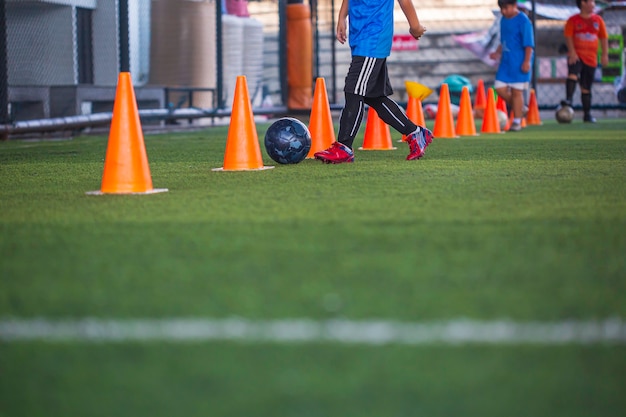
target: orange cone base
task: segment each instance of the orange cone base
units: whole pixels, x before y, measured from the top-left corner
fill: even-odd
[[[232,171],[252,171],[267,170],[272,169],[275,167],[273,166],[262,166],[262,167],[251,169],[245,169],[247,168],[241,169],[224,169],[223,167],[217,168],[213,168],[212,171],[216,171],[217,172],[221,171],[225,172]]]
[[[86,192],[87,195],[112,195],[110,194],[117,195],[146,195],[166,192],[170,191],[166,188],[162,188],[164,189],[153,189],[143,192],[103,192],[99,190]]]

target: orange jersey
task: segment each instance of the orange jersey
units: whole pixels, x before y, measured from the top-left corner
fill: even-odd
[[[568,19],[565,25],[564,32],[564,36],[573,38],[574,47],[577,54],[581,61],[588,66],[597,67],[597,58],[599,39],[607,38],[607,33],[604,21],[599,15],[594,14],[587,18],[582,18],[579,13]]]

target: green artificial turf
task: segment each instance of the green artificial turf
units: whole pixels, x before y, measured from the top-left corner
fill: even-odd
[[[85,195],[100,188],[107,137],[81,137],[71,140],[11,141],[0,144],[0,317],[82,318],[241,317],[252,319],[310,318],[385,319],[416,322],[467,317],[480,320],[510,319],[523,321],[578,320],[626,317],[626,120],[613,119],[587,124],[529,126],[524,132],[435,140],[422,160],[405,162],[406,147],[393,132],[394,151],[357,151],[355,164],[327,165],[310,159],[296,165],[276,165],[264,152],[262,142],[267,123],[257,125],[265,165],[275,165],[275,169],[252,172],[213,172],[223,164],[227,126],[197,132],[144,136],[154,187],[170,189],[167,193],[141,196]],[[618,416],[626,406],[620,387],[626,386],[625,346],[479,346],[435,347],[240,344],[236,343],[134,343],[98,344],[35,342],[1,342],[0,347],[0,416],[309,416]],[[326,303],[329,297],[338,301],[331,310]]]

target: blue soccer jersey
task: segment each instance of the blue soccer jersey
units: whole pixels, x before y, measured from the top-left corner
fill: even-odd
[[[395,0],[349,0],[349,43],[352,51],[352,55],[377,58],[385,58],[389,56],[391,51],[394,25],[393,15]]]
[[[499,67],[496,76],[496,80],[508,83],[529,82],[531,77],[531,71],[526,73],[522,72],[521,67],[525,57],[525,47],[534,47],[534,40],[531,23],[529,19],[525,14],[520,12],[514,18],[508,18],[502,17],[500,27],[500,38],[502,49],[502,54]],[[531,68],[532,66],[532,56],[531,58]]]

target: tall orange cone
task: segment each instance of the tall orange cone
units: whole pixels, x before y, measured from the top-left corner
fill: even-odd
[[[374,109],[370,106],[368,113],[365,133],[362,147],[359,147],[360,150],[392,150],[396,149],[392,144],[391,136],[389,127],[378,115]]]
[[[497,112],[496,104],[493,89],[489,88],[487,95],[486,106],[483,118],[481,130],[482,133],[502,133],[499,122]]]
[[[258,136],[248,92],[247,84],[245,76],[237,76],[227,140],[223,167],[219,168],[214,168],[213,171],[236,171],[261,170],[275,168],[272,166],[264,166],[261,153]]]
[[[473,111],[471,103],[471,99],[468,86],[463,86],[459,104],[459,113],[457,119],[456,130],[456,134],[460,136],[478,136],[476,130]]]
[[[169,191],[165,189],[154,189],[149,166],[138,109],[130,73],[122,71],[119,75],[107,148],[101,187],[100,191],[91,191],[86,193],[91,195],[114,194],[150,194]]]
[[[425,127],[426,126],[422,103],[421,99],[417,97],[409,96],[406,111],[407,117],[414,123],[419,126]],[[406,141],[406,135],[402,135],[400,142]]]
[[[480,78],[477,83],[477,87],[475,99],[473,108],[475,109],[473,110],[480,110],[484,111],[486,107],[486,96],[485,92],[484,81]]]
[[[454,138],[458,137],[455,132],[453,114],[452,116],[450,97],[448,84],[444,83],[441,86],[440,91],[437,112],[434,124],[433,135],[437,138]]]
[[[526,116],[526,120],[528,125],[542,125],[542,123],[539,112],[537,99],[536,98],[536,94],[534,89],[530,89],[530,93],[528,109],[528,112]]]
[[[313,158],[315,153],[329,148],[335,140],[335,135],[333,122],[324,78],[318,77],[316,81],[312,108],[310,115],[309,129],[311,136],[311,148],[306,158]]]

